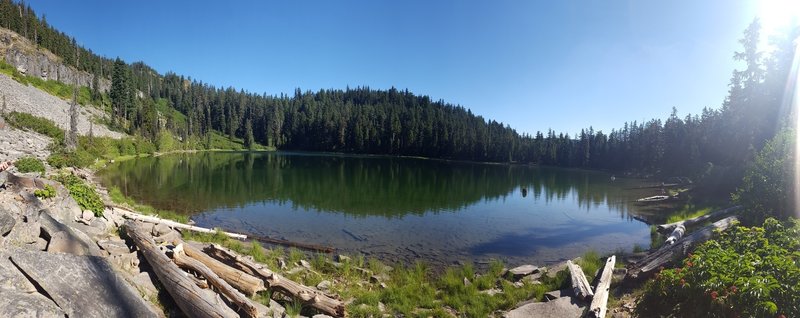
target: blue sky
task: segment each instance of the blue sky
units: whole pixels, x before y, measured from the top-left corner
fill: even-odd
[[[64,1],[28,0],[38,15],[45,14],[47,21],[93,51],[111,58],[119,56],[128,62],[144,61],[160,72],[172,71],[219,86],[231,86],[259,93],[292,93],[297,86],[304,90],[366,86],[382,89],[395,87],[467,107],[477,114],[509,124],[521,132],[556,130],[575,133],[588,126],[608,132],[628,121],[667,117],[674,105],[681,115],[700,112],[703,107],[720,107],[735,64],[732,57],[744,29],[756,15],[754,3],[727,0],[689,1],[223,1]]]

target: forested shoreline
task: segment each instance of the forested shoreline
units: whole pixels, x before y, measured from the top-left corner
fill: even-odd
[[[92,87],[96,101],[106,107],[116,120],[109,124],[120,130],[155,140],[161,134],[210,141],[212,131],[242,140],[248,148],[256,143],[279,149],[410,156],[476,161],[524,163],[635,172],[665,176],[711,177],[715,179],[740,180],[745,166],[784,123],[789,111],[785,106],[785,89],[795,49],[793,40],[800,34],[796,28],[770,39],[774,49],[770,52],[759,51],[759,22],[754,21],[741,38],[742,50],[732,57],[744,63],[744,70],[733,70],[729,91],[720,108],[707,107],[699,114],[680,116],[675,108],[666,120],[654,119],[644,122],[633,121],[609,132],[597,131],[590,127],[575,135],[551,130],[531,134],[518,132],[509,126],[474,114],[467,108],[400,89],[377,90],[367,87],[305,91],[298,88],[293,94],[273,96],[219,87],[170,72],[162,75],[142,62],[128,63],[99,56],[77,44],[75,39],[55,29],[22,2],[2,0],[0,4],[4,27],[11,29],[64,59],[64,63],[113,81],[109,96]]]

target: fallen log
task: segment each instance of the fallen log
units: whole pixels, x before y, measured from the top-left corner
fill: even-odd
[[[579,265],[575,264],[570,260],[567,260],[567,266],[570,273],[572,285],[573,290],[576,296],[584,300],[591,298],[594,294],[588,281]]]
[[[743,207],[741,206],[735,206],[727,208],[710,213],[694,218],[676,222],[666,224],[658,225],[657,228],[658,231],[664,234],[668,233],[674,230],[678,225],[682,225],[685,227],[689,227],[696,224],[721,217],[739,210]]]
[[[595,293],[591,303],[589,312],[590,316],[600,318],[605,317],[607,308],[607,303],[609,295],[609,290],[616,259],[614,254],[607,259],[599,281],[595,289]]]
[[[673,244],[685,234],[686,229],[684,225],[682,224],[677,225],[672,232],[665,241],[666,246],[667,245],[671,245]]]
[[[218,302],[216,298],[211,298],[201,289],[176,265],[163,253],[158,249],[149,233],[133,220],[127,220],[125,224],[125,231],[141,252],[150,265],[163,286],[175,301],[178,306],[187,316],[209,318],[228,317],[233,318],[240,316],[226,305]]]
[[[170,220],[164,219],[157,217],[139,214],[122,207],[111,205],[113,206],[107,206],[112,209],[116,213],[120,213],[124,218],[139,221],[155,224],[163,224],[173,228],[183,229],[203,233],[217,233],[216,230],[189,225]],[[247,239],[247,236],[242,234],[219,231],[223,234],[232,238],[243,240]]]
[[[300,300],[304,303],[326,314],[344,318],[345,312],[344,302],[330,297],[320,291],[310,287],[292,281],[270,270],[264,266],[253,261],[230,250],[215,244],[211,244],[204,249],[208,254],[241,270],[249,274],[262,278],[267,284],[270,289],[275,289],[287,295]]]
[[[626,279],[636,279],[643,278],[648,275],[652,274],[655,269],[665,265],[678,256],[683,256],[687,254],[690,248],[711,238],[715,230],[724,230],[730,227],[738,220],[736,216],[730,216],[702,228],[678,240],[674,244],[663,246],[654,252],[649,254],[631,266],[626,275]]]
[[[251,275],[231,267],[213,258],[194,247],[188,244],[181,242],[176,242],[175,246],[181,244],[186,255],[198,261],[210,269],[225,281],[246,295],[251,296],[260,291],[266,290],[263,280]]]
[[[245,296],[234,288],[208,267],[199,261],[187,255],[184,251],[185,244],[178,244],[172,251],[172,258],[176,265],[182,268],[191,270],[198,273],[204,277],[208,283],[214,286],[234,304],[238,306],[250,317],[257,318],[259,315],[258,310],[254,304]]]
[[[254,240],[279,245],[294,247],[319,252],[327,253],[331,253],[336,250],[333,247],[316,245],[312,244],[305,243],[293,242],[285,240],[269,238],[250,234],[249,237]]]

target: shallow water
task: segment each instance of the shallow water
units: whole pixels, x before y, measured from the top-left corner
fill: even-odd
[[[649,227],[632,217],[638,208],[633,202],[642,193],[625,189],[640,185],[640,181],[617,177],[613,182],[610,174],[602,172],[541,167],[453,162],[427,159],[278,152],[266,153],[220,153],[214,152],[141,158],[115,163],[100,173],[101,180],[107,186],[117,186],[127,195],[155,207],[189,213],[199,226],[215,227],[297,242],[336,247],[339,252],[368,254],[390,262],[409,262],[423,260],[434,265],[450,264],[461,261],[483,263],[493,258],[501,259],[510,264],[531,263],[544,265],[577,256],[590,249],[603,253],[630,249],[636,244],[646,247],[649,243]]]

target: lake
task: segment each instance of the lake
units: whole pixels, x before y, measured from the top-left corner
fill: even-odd
[[[633,218],[639,207],[633,202],[643,195],[641,191],[625,190],[643,184],[640,180],[620,178],[604,172],[516,165],[471,163],[412,158],[283,152],[206,152],[137,158],[111,164],[98,175],[106,187],[117,186],[126,196],[161,209],[169,209],[189,214],[198,226],[215,227],[295,242],[336,247],[338,253],[361,253],[387,261],[410,263],[421,259],[434,266],[473,261],[481,265],[494,258],[512,265],[527,263],[546,265],[580,255],[591,248],[601,254],[621,250],[630,251],[634,245],[649,247],[650,233],[648,225]]]

